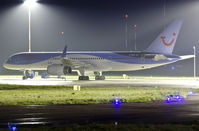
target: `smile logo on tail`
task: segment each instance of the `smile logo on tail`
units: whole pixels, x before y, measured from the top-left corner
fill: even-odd
[[[161,36],[162,42],[165,46],[170,46],[174,43],[175,39],[173,37],[172,39],[169,43],[165,42],[165,38],[167,38],[165,36]],[[176,33],[173,33],[173,36],[176,36]]]

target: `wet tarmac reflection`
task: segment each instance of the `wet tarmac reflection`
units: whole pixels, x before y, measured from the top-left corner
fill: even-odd
[[[155,123],[159,124],[168,123],[189,123],[193,121],[198,120],[199,108],[199,103],[197,102],[187,101],[183,103],[171,103],[169,104],[165,102],[138,103],[123,103],[116,105],[114,103],[104,104],[95,104],[73,105],[54,105],[42,106],[38,105],[34,106],[33,105],[27,106],[0,106],[0,128],[6,128],[10,124],[17,128],[23,127],[40,126],[44,126],[51,125],[56,126],[76,124],[104,123],[118,125],[116,124],[139,123]]]

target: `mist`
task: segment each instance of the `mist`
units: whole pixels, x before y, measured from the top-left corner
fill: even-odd
[[[67,45],[69,51],[125,51],[134,50],[135,39],[134,36],[135,31],[132,25],[137,24],[136,32],[137,36],[136,40],[137,46],[137,50],[144,51],[163,29],[175,19],[183,19],[183,24],[173,53],[179,55],[186,55],[193,54],[193,46],[196,45],[197,56],[198,56],[199,42],[199,19],[198,15],[199,9],[199,0],[124,0],[94,0],[46,0],[40,0],[34,8],[33,7],[31,13],[32,45],[32,51],[36,52],[39,51],[62,51],[65,45]],[[9,0],[4,0],[0,6],[0,46],[1,44],[0,53],[0,61],[1,65],[9,56],[18,52],[28,52],[28,9],[23,5],[23,1]],[[193,76],[193,59],[181,61],[174,64],[147,70],[129,72],[125,72],[130,75],[146,75],[187,76]],[[128,13],[128,48],[125,47],[125,23],[124,14]],[[11,74],[16,72],[7,70],[0,66],[0,74]],[[199,64],[199,58],[197,58],[197,64]],[[170,68],[174,66],[176,68]]]

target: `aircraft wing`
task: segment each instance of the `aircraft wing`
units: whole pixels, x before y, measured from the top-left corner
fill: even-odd
[[[67,46],[65,46],[65,47],[62,54],[61,59],[61,60],[63,64],[64,65],[69,66],[73,69],[78,69],[82,68],[86,69],[91,68],[95,65],[91,65],[93,64],[86,62],[88,61],[80,61],[76,59],[75,60],[71,59],[70,60],[67,56],[67,52],[66,54],[67,50]]]
[[[77,69],[84,68],[85,69],[92,68],[96,65],[91,65],[93,64],[89,63],[86,61],[72,60],[65,57],[65,58],[62,59],[62,63],[65,65],[72,67],[72,69]]]
[[[89,70],[87,69],[96,70],[110,70],[111,68],[110,66],[104,65],[98,63],[94,63],[84,60],[86,61],[80,60],[82,61],[77,60],[73,60],[69,59],[66,57],[62,59],[62,63],[67,66],[69,66],[74,70],[86,69]]]
[[[90,69],[95,70],[93,69],[103,70],[107,70],[111,68],[109,67],[100,65],[99,63],[95,63],[85,60],[81,59],[81,61],[77,59],[69,59],[67,56],[67,52],[66,54],[67,50],[67,46],[65,46],[65,47],[62,54],[61,59],[61,60],[63,64],[63,65],[70,66],[73,70],[86,69]]]

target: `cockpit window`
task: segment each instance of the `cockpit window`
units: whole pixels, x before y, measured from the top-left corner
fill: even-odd
[[[7,61],[8,64],[11,64],[12,62],[12,57],[10,57]]]
[[[52,57],[56,57],[61,55],[58,53],[52,54],[54,53],[50,54],[34,53],[22,53],[20,54],[16,54],[12,56],[8,59],[7,63],[12,64],[17,64],[17,65],[21,64],[19,65],[24,64],[30,64],[42,61],[47,60]]]
[[[13,55],[15,56],[11,56],[8,60],[7,63],[10,64],[19,64],[20,62],[20,55]]]

